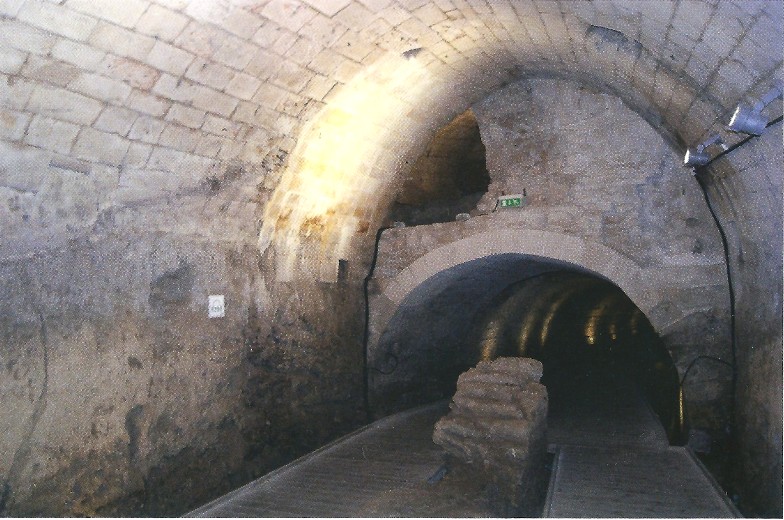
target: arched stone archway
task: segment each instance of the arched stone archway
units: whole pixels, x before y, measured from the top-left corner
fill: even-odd
[[[504,228],[458,231],[460,223],[438,225],[443,228],[451,227],[460,237],[430,249],[415,246],[423,243],[420,236],[429,232],[418,228],[394,229],[387,231],[380,245],[381,250],[392,249],[399,251],[397,255],[382,254],[372,282],[373,291],[370,300],[369,345],[372,349],[399,308],[414,291],[437,275],[457,266],[479,260],[509,255],[541,262],[560,264],[567,268],[589,272],[607,280],[619,287],[648,318],[656,331],[664,338],[680,371],[685,370],[691,356],[679,348],[679,324],[688,321],[690,326],[701,326],[693,321],[706,320],[705,309],[716,309],[717,314],[723,312],[723,303],[715,301],[708,291],[698,299],[680,297],[680,292],[689,293],[694,286],[715,275],[713,266],[665,266],[643,267],[604,244],[577,236],[560,233],[519,228]],[[498,283],[500,289],[529,275],[524,273],[509,273],[503,275]],[[477,226],[490,224],[490,219],[477,218]],[[721,350],[724,346],[716,345],[715,350]]]

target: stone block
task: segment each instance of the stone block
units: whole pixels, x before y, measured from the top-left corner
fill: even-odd
[[[242,73],[237,73],[232,79],[226,87],[225,92],[230,95],[245,100],[251,100],[261,85],[261,81],[252,76]]]
[[[305,66],[313,60],[324,48],[321,44],[307,38],[299,37],[287,52],[286,57],[301,66]]]
[[[168,112],[165,119],[187,127],[196,129],[201,127],[204,121],[206,114],[204,111],[176,103],[171,106]]]
[[[94,71],[99,65],[106,55],[104,51],[99,50],[85,44],[65,39],[59,39],[52,48],[51,55],[57,59],[81,67],[81,68]]]
[[[350,29],[357,29],[369,25],[378,15],[365,7],[359,3],[353,2],[334,16],[334,19]]]
[[[80,75],[81,70],[70,64],[35,55],[30,55],[22,71],[22,75],[30,79],[41,82],[50,83],[62,87],[69,85],[75,79]]]
[[[332,17],[351,3],[351,0],[303,0],[308,4],[328,17]]]
[[[4,74],[0,74],[0,106],[12,109],[21,110],[25,109],[35,87],[34,83],[23,78],[15,78]]]
[[[322,101],[327,95],[337,84],[337,82],[325,76],[318,74],[316,74],[311,77],[302,94],[315,100]]]
[[[143,63],[132,59],[116,56],[109,54],[103,59],[98,67],[97,72],[109,77],[113,77],[129,84],[134,87],[145,91],[150,90],[161,75],[160,71]]]
[[[335,51],[355,61],[360,62],[374,50],[374,46],[364,41],[360,34],[352,30],[348,30],[332,47]]]
[[[152,49],[156,42],[154,38],[136,33],[132,31],[104,22],[100,22],[95,30],[92,34],[89,39],[90,44],[108,52],[122,56],[133,58],[143,62]],[[117,2],[117,5],[121,5],[125,2]]]
[[[224,29],[241,38],[247,40],[251,38],[259,29],[263,25],[265,21],[257,16],[253,13],[243,9],[233,9],[227,13],[221,24]]]
[[[93,123],[103,108],[103,104],[98,101],[64,89],[45,86],[36,86],[33,91],[28,102],[27,110],[42,115],[55,117],[59,119],[83,125],[89,125]]]
[[[432,26],[446,20],[447,18],[443,11],[437,6],[431,3],[429,3],[413,11],[413,15],[428,26]]]
[[[79,131],[80,127],[76,125],[41,116],[35,116],[31,122],[24,139],[25,143],[59,153],[68,154]]]
[[[192,82],[163,73],[153,87],[152,92],[164,98],[174,101],[189,103],[192,101],[194,94],[194,86]]]
[[[143,168],[145,167],[150,156],[153,148],[151,145],[140,143],[131,143],[122,164],[123,166],[131,168]]]
[[[17,15],[19,19],[32,25],[53,33],[61,35],[77,41],[85,41],[98,23],[96,19],[79,13],[59,5],[45,2],[27,2]]]
[[[183,74],[194,59],[194,56],[188,52],[161,41],[157,39],[149,53],[143,61],[148,64],[156,68],[174,75],[179,76]]]
[[[395,28],[411,17],[410,12],[395,4],[391,5],[385,0],[381,1],[388,3],[382,7],[378,8],[378,4],[374,5],[369,5],[368,2],[360,2],[372,11],[378,13],[379,16],[387,21]]]
[[[175,39],[183,30],[189,22],[189,18],[181,14],[161,6],[152,3],[136,24],[136,29],[140,32],[169,42]]]
[[[678,5],[675,15],[672,19],[673,28],[681,32],[695,41],[699,38],[712,14],[715,7],[703,2],[683,2]]]
[[[547,391],[539,382],[542,374],[542,363],[528,358],[499,358],[493,361],[483,361],[459,377],[456,392],[450,405],[450,413],[436,423],[432,440],[447,451],[447,465],[450,471],[484,482],[491,506],[499,516],[531,515],[535,513],[545,487]]]
[[[209,159],[180,151],[162,147],[156,147],[153,151],[148,163],[148,169],[177,173],[182,172],[189,176],[199,175],[207,171],[212,161]]]
[[[12,75],[20,72],[24,63],[27,58],[27,54],[21,51],[5,47],[0,55],[0,72]]]
[[[174,124],[168,124],[164,129],[158,141],[159,145],[186,152],[191,152],[195,150],[199,138],[201,134],[195,130]]]
[[[205,58],[210,58],[218,49],[223,40],[228,34],[216,28],[193,21],[184,30],[174,41],[175,45],[196,55]]]
[[[292,93],[299,93],[305,87],[309,80],[310,73],[304,68],[292,63],[284,61],[270,80],[274,84]]]
[[[232,35],[227,35],[224,39],[219,49],[213,54],[212,58],[217,61],[238,70],[244,70],[248,65],[258,51],[258,47],[253,44]]]
[[[192,102],[193,106],[212,113],[225,117],[230,117],[237,106],[239,100],[225,94],[213,90],[206,87],[196,86],[193,90],[193,95]]]
[[[273,21],[277,24],[297,33],[303,26],[316,16],[317,11],[306,5],[288,0],[272,0],[263,8],[261,15]]]
[[[128,133],[135,121],[138,115],[137,113],[129,109],[113,106],[108,106],[102,112],[96,121],[93,126],[98,130],[114,133],[124,136]]]
[[[282,56],[285,56],[288,51],[296,42],[299,37],[296,33],[286,30],[282,30],[279,36],[274,43],[269,49],[273,52]]]
[[[171,105],[171,102],[164,98],[138,90],[134,89],[131,93],[126,101],[126,106],[132,109],[152,116],[161,117],[166,113]]]
[[[232,116],[233,120],[254,125],[256,124],[256,114],[259,108],[258,103],[250,103],[241,101],[238,105]]]
[[[8,47],[40,55],[46,55],[51,49],[57,40],[57,37],[48,32],[21,22],[14,20],[7,20],[0,18],[0,44],[4,48]]]
[[[139,20],[150,4],[150,2],[143,0],[69,0],[68,7],[127,28],[132,28]]]
[[[128,138],[136,141],[140,141],[153,144],[157,143],[160,136],[166,124],[157,118],[141,116],[136,119],[129,132]]]
[[[189,79],[218,90],[224,90],[235,74],[233,70],[223,65],[200,58],[196,58],[186,71],[185,76]]]
[[[223,138],[236,139],[240,134],[243,128],[242,124],[210,114],[208,114],[202,127],[202,130]]]
[[[0,109],[0,139],[13,141],[22,139],[30,121],[30,115],[25,113],[10,109]]]
[[[349,83],[361,70],[361,65],[350,60],[346,59],[340,63],[334,73],[334,79],[342,83]]]
[[[224,139],[216,136],[208,135],[201,135],[195,149],[195,154],[207,157],[216,157],[219,155]]]
[[[18,13],[25,1],[26,0],[0,0],[0,15],[5,17],[12,18],[16,17]]]
[[[334,72],[346,58],[329,49],[325,49],[318,53],[308,65],[307,68],[326,76],[330,77]]]
[[[264,49],[260,49],[245,69],[245,72],[261,81],[268,79],[275,71],[279,66],[283,59],[283,58]]]
[[[96,99],[119,105],[123,104],[125,100],[130,94],[133,87],[123,82],[97,74],[89,73],[85,73],[79,75],[76,79],[69,84],[69,89],[89,96]]]
[[[129,148],[130,142],[123,138],[117,135],[103,132],[90,128],[82,128],[71,153],[78,158],[90,161],[114,165],[119,165],[125,156]]]

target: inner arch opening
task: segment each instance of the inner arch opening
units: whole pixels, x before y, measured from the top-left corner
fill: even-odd
[[[519,254],[502,254],[476,259],[437,273],[421,284],[404,299],[376,344],[369,349],[369,371],[370,401],[374,414],[379,416],[420,404],[450,397],[454,393],[457,376],[480,361],[503,356],[524,356],[539,359],[544,365],[543,383],[547,385],[555,420],[585,410],[591,399],[613,399],[620,385],[646,402],[662,423],[671,442],[678,441],[679,423],[678,385],[677,372],[669,353],[644,313],[613,283],[578,266],[555,260]]]
[[[425,151],[415,161],[390,209],[389,220],[404,223],[409,226],[451,221],[460,213],[468,213],[476,207],[477,203],[487,191],[490,181],[490,177],[486,163],[486,151],[480,135],[479,125],[474,112],[470,109],[458,116],[437,132]]]

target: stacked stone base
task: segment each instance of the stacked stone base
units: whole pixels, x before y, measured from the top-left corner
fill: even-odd
[[[482,362],[460,376],[449,413],[436,424],[433,441],[446,450],[448,470],[458,478],[482,479],[494,514],[501,516],[538,516],[546,484],[546,437],[547,391],[539,382],[542,374],[542,363],[529,358],[500,358],[490,362]]]

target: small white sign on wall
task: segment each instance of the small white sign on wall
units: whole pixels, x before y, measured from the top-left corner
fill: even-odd
[[[208,318],[221,318],[225,316],[225,302],[224,295],[208,295]]]

